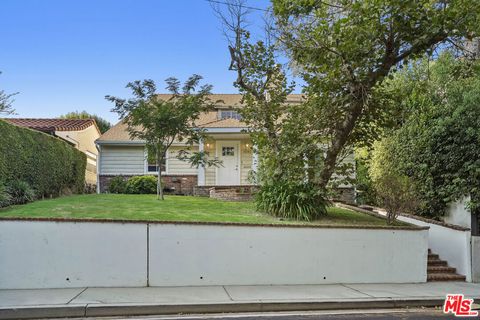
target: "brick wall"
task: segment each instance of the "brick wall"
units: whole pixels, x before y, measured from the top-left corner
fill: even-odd
[[[194,195],[194,188],[197,184],[197,175],[167,175],[162,177],[165,191],[172,194],[187,195]],[[116,175],[100,175],[100,192],[104,193],[108,191],[108,187],[109,183],[112,178],[117,177]],[[120,175],[126,180],[134,175]]]

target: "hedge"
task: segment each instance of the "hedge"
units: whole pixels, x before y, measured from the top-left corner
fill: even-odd
[[[34,189],[36,197],[51,196],[57,196],[66,193],[83,193],[85,178],[86,155],[60,139],[44,133],[12,125],[0,119],[0,181],[8,184],[14,181],[25,181]]]

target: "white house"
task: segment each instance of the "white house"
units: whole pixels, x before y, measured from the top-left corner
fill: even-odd
[[[232,189],[241,187],[245,191],[252,187],[251,174],[256,169],[257,157],[249,135],[246,131],[247,127],[237,110],[240,106],[241,94],[214,94],[209,98],[213,101],[222,101],[223,103],[216,105],[214,110],[201,115],[200,119],[196,122],[196,126],[205,130],[209,138],[197,145],[193,146],[193,151],[202,150],[207,152],[211,157],[215,157],[222,161],[222,166],[217,167],[197,168],[193,167],[188,163],[177,159],[178,152],[187,146],[183,143],[174,143],[167,153],[166,161],[160,168],[166,186],[172,193],[181,194],[208,195],[211,189]],[[130,138],[126,124],[119,122],[96,141],[99,152],[98,165],[98,192],[108,192],[108,185],[112,177],[119,176],[128,177],[137,175],[158,174],[158,167],[153,163],[148,163],[147,153],[144,141]],[[354,192],[352,186],[344,186],[341,190],[346,201],[353,201]],[[286,101],[291,104],[300,103],[303,96],[297,94],[291,94]],[[353,156],[346,161],[353,161]]]

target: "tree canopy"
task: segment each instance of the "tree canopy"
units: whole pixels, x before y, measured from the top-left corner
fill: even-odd
[[[273,41],[252,41],[244,21],[247,9],[242,0],[231,0],[227,11],[216,10],[230,35],[229,49],[231,57],[230,69],[237,73],[235,84],[243,95],[246,106],[243,117],[251,124],[260,152],[268,155],[267,159],[260,163],[265,169],[267,178],[295,177],[296,181],[305,180],[305,171],[309,172],[307,179],[325,194],[336,171],[345,171],[343,159],[353,146],[370,145],[378,138],[384,127],[391,125],[392,105],[381,101],[382,96],[376,93],[380,85],[398,69],[423,55],[430,53],[437,47],[447,45],[478,34],[479,1],[408,0],[364,1],[334,0],[330,1],[292,0],[273,0]],[[305,82],[303,88],[304,100],[295,106],[289,105],[286,100],[293,87],[286,81],[286,71],[278,61],[276,55],[279,50],[288,56],[290,67],[294,67]]]
[[[128,132],[132,138],[138,138],[145,141],[149,152],[154,155],[159,168],[165,159],[168,148],[176,141],[183,141],[190,145],[198,143],[206,134],[194,125],[201,113],[209,110],[213,105],[209,98],[212,86],[204,84],[200,86],[201,76],[193,74],[183,85],[175,78],[168,78],[166,82],[170,96],[163,98],[157,94],[155,81],[147,80],[130,82],[126,87],[132,90],[133,97],[128,99],[120,98],[106,95],[106,99],[114,104],[112,111],[118,113],[120,117],[128,126]],[[216,159],[208,159],[204,151],[194,152],[184,150],[178,155],[181,160],[188,161],[197,166],[208,166],[217,164]],[[163,191],[160,168],[159,169],[157,183],[157,192],[158,198],[163,200]]]
[[[109,130],[112,126],[110,122],[106,120],[95,114],[91,114],[86,111],[73,111],[60,116],[60,118],[69,119],[94,119],[99,129],[102,134]]]
[[[392,101],[397,101],[405,115],[399,128],[388,134],[374,150],[372,166],[370,172],[374,182],[386,171],[409,178],[411,186],[420,201],[416,212],[430,216],[437,217],[443,214],[447,204],[466,196],[471,196],[472,211],[478,209],[480,198],[480,62],[456,58],[449,52],[442,54],[436,61],[421,60],[410,68],[397,73],[393,79],[385,84]]]

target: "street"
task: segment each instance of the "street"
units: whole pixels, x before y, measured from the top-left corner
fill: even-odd
[[[97,318],[83,318],[99,320],[105,319],[114,320],[130,320],[134,319],[141,320],[205,320],[209,319],[218,320],[333,320],[356,319],[372,319],[377,320],[400,319],[418,320],[443,319],[457,319],[454,315],[444,315],[440,310],[430,309],[414,309],[410,310],[401,309],[397,310],[356,310],[330,311],[294,312],[262,313],[221,314],[182,315],[147,316],[143,317],[119,317]]]

